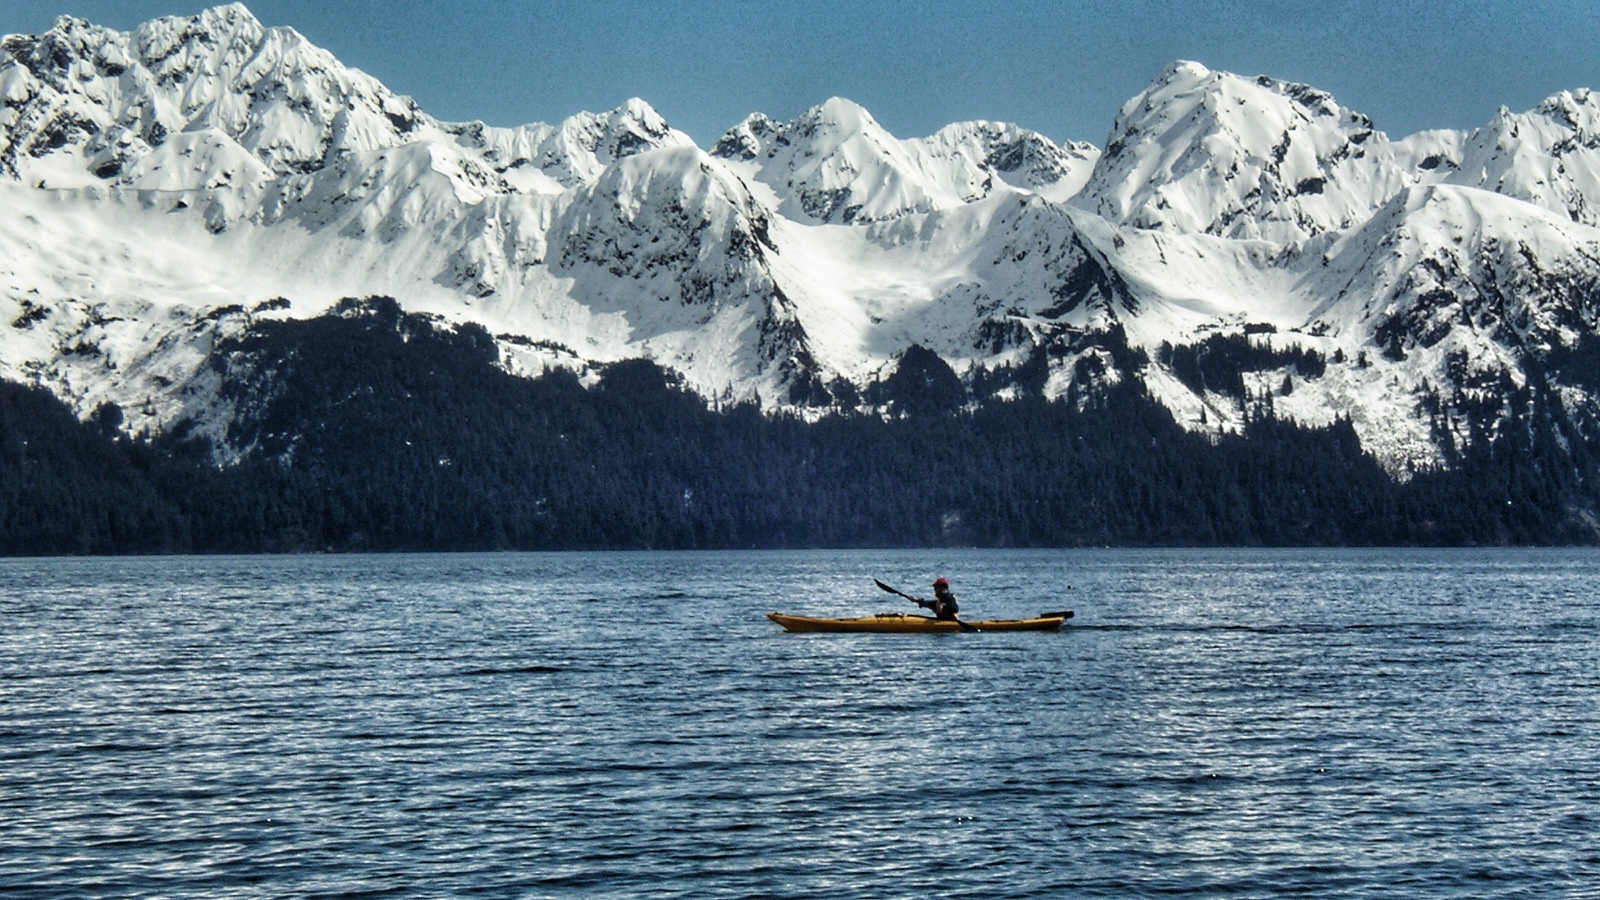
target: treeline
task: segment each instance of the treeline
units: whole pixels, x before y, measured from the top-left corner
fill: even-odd
[[[213,353],[224,391],[239,412],[228,438],[248,451],[242,462],[218,469],[205,444],[180,430],[150,445],[118,436],[115,409],[82,424],[45,391],[0,383],[0,551],[7,554],[501,549],[1151,545],[1470,544],[1594,542],[1589,447],[1535,417],[1473,445],[1452,470],[1396,482],[1363,453],[1349,422],[1315,430],[1264,416],[1251,421],[1242,435],[1215,440],[1183,431],[1165,409],[1126,381],[1084,403],[1050,402],[1035,395],[965,410],[961,383],[937,357],[922,350],[870,395],[899,416],[832,415],[814,423],[762,415],[750,405],[713,411],[645,360],[613,364],[593,388],[566,372],[523,380],[496,368],[494,340],[475,325],[448,330],[382,299],[345,303],[334,314],[308,321],[259,323]]]
[[[1198,394],[1210,390],[1241,399],[1246,397],[1244,373],[1292,368],[1303,378],[1320,378],[1326,370],[1326,360],[1320,353],[1297,346],[1274,348],[1268,341],[1251,341],[1251,334],[1269,333],[1262,329],[1272,327],[1246,325],[1243,334],[1212,334],[1198,344],[1174,346],[1164,341],[1157,351],[1157,360],[1170,367],[1178,379]]]

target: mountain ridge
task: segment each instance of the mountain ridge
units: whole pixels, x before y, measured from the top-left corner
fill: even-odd
[[[704,150],[636,98],[606,112],[508,128],[441,121],[282,26],[265,27],[240,3],[116,32],[65,16],[42,36],[7,35],[0,48],[0,294],[0,378],[48,387],[83,417],[114,403],[129,434],[160,435],[180,426],[210,437],[217,460],[237,459],[244,449],[228,445],[229,407],[206,361],[212,348],[256,321],[316,317],[346,296],[393,295],[409,310],[489,329],[505,370],[529,376],[560,368],[592,382],[601,366],[642,356],[667,367],[710,404],[748,402],[809,417],[870,408],[870,386],[890,376],[913,346],[937,353],[973,393],[1016,396],[1005,374],[1038,364],[1045,398],[1079,397],[1124,381],[1140,384],[1188,430],[1237,433],[1263,406],[1314,428],[1347,418],[1368,450],[1397,477],[1450,464],[1474,417],[1509,422],[1510,407],[1461,399],[1488,384],[1541,384],[1582,433],[1600,419],[1595,390],[1583,368],[1600,298],[1600,98],[1579,87],[1466,132],[1430,131],[1395,140],[1321,90],[1263,76],[1248,78],[1178,61],[1120,110],[1103,151],[996,122],[955,123],[923,138],[897,139],[854,102],[834,97],[783,123],[755,112]],[[1162,361],[1161,347],[1205,347],[1213,335],[1233,335],[1260,348],[1238,391],[1214,391]],[[1328,361],[1314,378],[1285,361],[1308,353]],[[1121,354],[1120,334],[1143,356]]]

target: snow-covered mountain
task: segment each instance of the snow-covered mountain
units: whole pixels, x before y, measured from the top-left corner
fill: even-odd
[[[1043,365],[1045,395],[1085,397],[1103,382],[1136,379],[1192,430],[1232,430],[1265,407],[1310,425],[1350,419],[1368,450],[1397,474],[1447,461],[1494,406],[1496,386],[1539,386],[1584,428],[1600,421],[1593,348],[1600,305],[1600,99],[1585,89],[1557,94],[1527,113],[1502,112],[1474,132],[1431,131],[1396,140],[1315,88],[1174,62],[1119,112],[1103,151],[996,122],[957,123],[924,138],[898,139],[852,102],[834,97],[785,123],[754,113],[704,151],[637,98],[608,112],[513,128],[440,121],[285,27],[267,27],[239,3],[118,32],[66,17],[44,34],[0,41],[0,378],[47,386],[85,416],[112,402],[134,434],[195,427],[226,459],[229,410],[209,357],[217,342],[265,318],[318,316],[343,296],[392,295],[407,309],[489,329],[509,370],[533,375],[555,366],[586,373],[617,359],[651,357],[710,401],[745,400],[812,413],[858,402],[913,344],[934,351],[971,384],[1005,397],[1026,387],[1005,374]],[[1244,390],[1197,381],[1174,348],[1250,347],[1238,370]]]
[[[795,220],[845,224],[874,222],[910,214],[957,208],[989,196],[998,182],[1063,200],[1079,190],[1099,153],[1087,143],[1058,147],[1040,135],[1011,125],[982,122],[954,124],[927,138],[901,142],[888,133],[862,107],[841,98],[833,98],[787,123],[777,123],[755,113],[720,138],[711,153],[732,163],[751,179],[769,189],[780,213]]]

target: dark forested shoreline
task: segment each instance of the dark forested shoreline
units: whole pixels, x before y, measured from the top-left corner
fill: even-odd
[[[249,452],[225,469],[212,464],[209,447],[179,430],[152,443],[120,436],[114,408],[82,422],[45,390],[0,382],[0,553],[11,555],[415,550],[1155,545],[1424,545],[1594,543],[1593,452],[1532,396],[1524,420],[1473,443],[1449,469],[1396,482],[1364,453],[1349,423],[1311,429],[1261,414],[1241,434],[1216,440],[1184,431],[1159,404],[1125,381],[1083,402],[1051,402],[1036,395],[977,403],[947,366],[926,350],[873,390],[895,416],[831,415],[813,423],[763,415],[749,405],[713,411],[646,360],[613,364],[593,388],[564,372],[529,381],[498,369],[493,339],[475,325],[450,330],[384,301],[364,301],[315,320],[258,323],[212,356],[239,413],[229,441]]]

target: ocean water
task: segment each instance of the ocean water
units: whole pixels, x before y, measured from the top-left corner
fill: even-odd
[[[1600,897],[1600,554],[1588,550],[1132,551],[1127,550],[353,556],[0,560],[0,884],[7,896],[1010,897]],[[939,574],[951,577],[967,619],[1075,609],[1061,634],[788,635],[763,613],[857,614],[913,608],[872,586],[874,576],[919,594]]]

